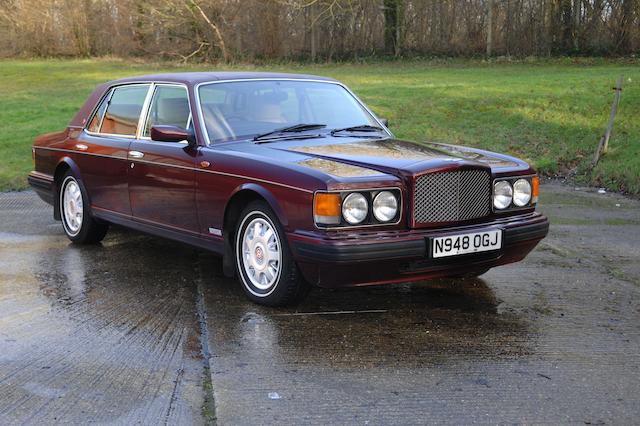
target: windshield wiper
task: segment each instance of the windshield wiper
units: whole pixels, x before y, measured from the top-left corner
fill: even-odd
[[[283,127],[258,135],[253,138],[254,141],[259,141],[264,138],[268,136],[285,133],[295,133],[324,128],[327,125],[323,124],[315,124],[302,123],[294,125]]]
[[[332,136],[340,132],[381,132],[385,130],[380,127],[367,124],[362,124],[364,125],[359,125],[342,128],[332,130],[331,133]]]

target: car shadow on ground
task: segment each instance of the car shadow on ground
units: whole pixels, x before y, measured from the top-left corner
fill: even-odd
[[[236,349],[245,348],[242,357],[264,356],[268,352],[268,358],[285,357],[288,362],[332,362],[340,358],[343,363],[352,360],[359,365],[366,359],[379,363],[389,358],[408,364],[439,362],[459,356],[507,357],[527,354],[532,341],[529,322],[516,311],[503,309],[489,281],[481,278],[467,279],[445,279],[404,284],[338,289],[313,288],[307,298],[297,306],[281,308],[259,306],[247,299],[238,281],[223,276],[221,260],[212,254],[159,238],[144,235],[115,227],[102,244],[84,247],[69,244],[66,250],[44,251],[37,267],[41,293],[50,299],[52,306],[72,308],[77,301],[84,301],[86,320],[99,328],[116,313],[120,320],[136,323],[153,314],[152,310],[173,297],[195,301],[198,285],[203,296],[212,346],[219,356],[238,356]]]
[[[519,356],[528,352],[532,342],[529,324],[518,312],[501,309],[501,303],[487,281],[480,278],[459,280],[433,280],[406,284],[340,289],[328,289],[314,288],[303,302],[294,307],[272,308],[257,305],[247,300],[239,283],[221,275],[221,262],[213,256],[201,253],[199,261],[204,273],[207,312],[214,343],[220,354],[233,355],[237,348],[249,349],[255,343],[257,347],[252,348],[258,355],[273,359],[283,358],[289,362],[333,362],[340,358],[343,368],[350,358],[359,366],[367,359],[374,363],[380,363],[387,359],[393,359],[401,364],[440,362],[452,357],[481,355],[485,357]],[[243,357],[252,357],[245,350]]]

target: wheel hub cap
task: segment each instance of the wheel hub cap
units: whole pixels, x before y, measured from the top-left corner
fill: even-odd
[[[281,252],[277,236],[271,224],[266,220],[262,218],[257,218],[250,221],[242,236],[242,244],[243,262],[244,270],[252,285],[261,290],[267,290],[275,284],[279,275],[281,264]]]
[[[62,204],[65,222],[68,229],[71,233],[77,233],[80,229],[82,225],[83,215],[83,204],[81,191],[76,181],[71,180],[66,184],[64,188]]]

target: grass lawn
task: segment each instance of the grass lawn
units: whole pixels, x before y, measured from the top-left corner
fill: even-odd
[[[277,64],[257,67],[261,70],[312,73],[334,77],[346,83],[381,116],[389,119],[391,128],[398,137],[419,141],[431,140],[473,146],[517,155],[531,162],[545,175],[574,175],[580,182],[640,194],[640,61],[564,60],[509,63],[489,63],[477,61],[385,62],[362,64],[327,64],[313,65]],[[0,60],[0,190],[26,188],[26,175],[31,169],[31,141],[37,134],[63,129],[94,87],[101,82],[125,76],[155,72],[221,69],[220,66],[134,63],[122,60],[95,59],[91,60]],[[620,73],[625,76],[625,85],[608,153],[594,170],[590,170],[589,164],[598,141],[606,125],[613,93],[611,89]],[[248,65],[225,67],[225,69],[257,69]]]

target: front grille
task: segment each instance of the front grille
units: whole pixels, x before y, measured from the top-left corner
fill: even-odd
[[[477,169],[470,170],[460,170],[445,172],[425,174],[416,179],[414,195],[414,223],[450,222],[470,220],[483,217],[489,215],[491,211],[491,176],[488,171]]]

